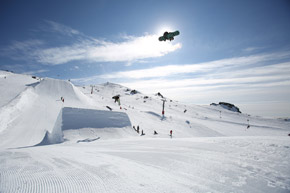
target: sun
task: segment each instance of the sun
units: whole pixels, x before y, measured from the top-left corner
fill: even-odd
[[[171,32],[175,30],[172,29],[174,28],[168,25],[164,26],[166,25],[163,26],[160,26],[157,30],[158,35],[163,35],[165,31],[166,32],[167,30],[167,32]]]

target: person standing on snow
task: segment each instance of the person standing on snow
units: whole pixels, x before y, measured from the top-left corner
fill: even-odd
[[[170,130],[170,136],[172,139],[172,130]]]

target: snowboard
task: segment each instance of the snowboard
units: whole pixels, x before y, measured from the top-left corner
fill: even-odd
[[[174,31],[176,32],[168,32],[168,35],[167,33],[166,38],[164,35],[160,37],[159,36],[159,41],[166,41],[168,39],[169,40],[173,40],[174,38],[174,36],[176,36],[180,34],[179,31]]]

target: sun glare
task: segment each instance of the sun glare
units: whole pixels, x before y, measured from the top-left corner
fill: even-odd
[[[164,32],[168,31],[166,32],[172,32],[173,30],[173,28],[169,26],[160,26],[162,27],[158,28],[157,32],[159,36],[160,34],[160,36],[164,34]]]

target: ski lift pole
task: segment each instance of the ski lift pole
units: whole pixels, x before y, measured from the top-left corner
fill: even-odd
[[[93,94],[93,88],[94,86],[92,84],[91,89],[91,94]]]
[[[165,104],[166,100],[162,100],[163,102],[162,115],[163,117],[165,113],[164,108],[165,108]]]

